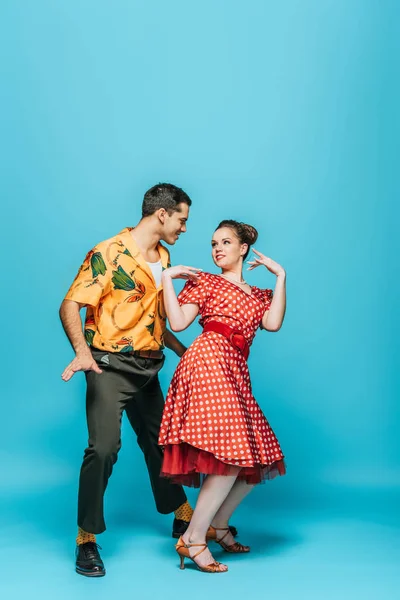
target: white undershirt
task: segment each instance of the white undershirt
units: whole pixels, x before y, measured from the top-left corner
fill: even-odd
[[[148,265],[151,270],[157,288],[159,287],[161,283],[162,273],[162,265],[161,260],[155,263],[151,263],[147,262]]]

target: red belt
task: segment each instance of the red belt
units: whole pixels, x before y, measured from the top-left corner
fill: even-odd
[[[240,330],[231,327],[227,325],[220,322],[214,321],[210,321],[205,325],[203,329],[203,333],[212,331],[222,335],[230,342],[233,347],[237,350],[247,359],[249,355],[249,347],[248,343],[246,339]]]

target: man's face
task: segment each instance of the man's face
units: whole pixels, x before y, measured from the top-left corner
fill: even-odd
[[[174,245],[182,233],[186,232],[186,224],[189,214],[189,207],[186,203],[182,203],[177,206],[177,210],[169,215],[167,211],[165,214],[161,239],[170,245]]]

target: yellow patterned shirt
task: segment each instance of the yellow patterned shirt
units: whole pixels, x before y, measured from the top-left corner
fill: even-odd
[[[166,316],[163,300],[162,285],[157,288],[150,269],[140,252],[131,234],[132,228],[125,228],[117,235],[96,245],[87,255],[65,298],[86,305],[85,335],[87,343],[99,349],[114,352],[128,352],[134,350],[159,350],[164,348],[163,338],[166,327]],[[163,269],[169,267],[169,251],[159,243],[158,248]]]

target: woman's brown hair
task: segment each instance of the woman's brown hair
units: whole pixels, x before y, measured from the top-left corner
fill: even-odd
[[[239,240],[241,244],[247,244],[248,248],[243,258],[244,261],[248,255],[250,250],[250,246],[254,244],[258,237],[258,233],[256,229],[252,226],[244,223],[233,220],[222,220],[219,224],[216,230],[225,227],[232,229],[235,233]]]

